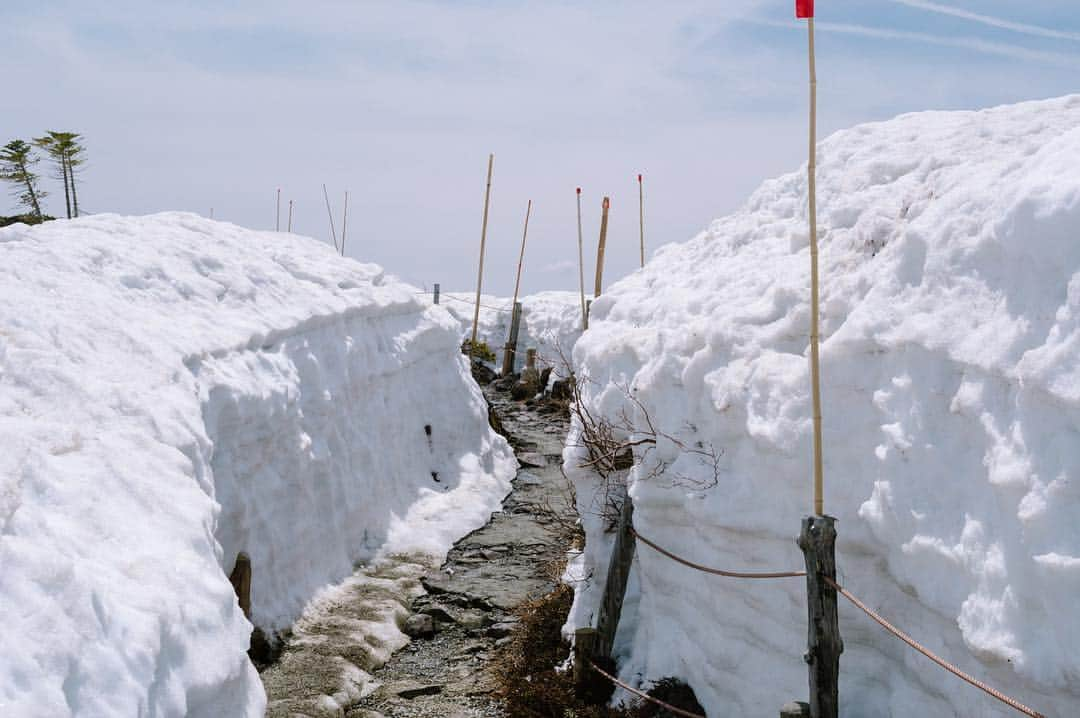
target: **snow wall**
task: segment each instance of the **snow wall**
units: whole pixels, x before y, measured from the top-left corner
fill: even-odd
[[[527,348],[537,348],[538,365],[559,368],[562,364],[561,355],[570,363],[574,345],[582,332],[580,293],[564,291],[545,291],[519,298],[522,308],[522,317],[519,332],[517,367],[519,371],[524,364]],[[500,297],[482,294],[478,325],[478,338],[487,343],[496,355],[496,363],[501,366],[503,351],[508,340],[512,314],[513,297]],[[471,337],[476,295],[456,292],[441,294],[440,302],[459,321],[463,340]]]
[[[977,112],[926,112],[838,132],[819,146],[826,512],[838,518],[837,558],[840,582],[933,651],[1047,715],[1075,715],[1080,699],[1080,302],[1080,95]],[[707,566],[752,570],[803,569],[795,538],[802,517],[811,512],[811,419],[808,370],[809,271],[806,176],[802,170],[765,183],[742,209],[685,244],[667,246],[641,271],[619,282],[593,304],[591,325],[573,352],[591,410],[612,419],[625,407],[640,425],[642,416],[623,391],[631,391],[658,427],[690,446],[711,444],[721,451],[717,486],[708,489],[713,467],[663,440],[630,477],[636,528],[659,544]],[[620,676],[635,684],[674,675],[688,681],[711,716],[773,716],[784,702],[807,695],[804,580],[738,581],[696,573],[639,544],[617,643]],[[1016,713],[929,663],[841,598],[841,712],[844,716],[1004,716]],[[581,580],[567,630],[593,622],[612,541],[593,510],[598,478],[579,469],[575,427],[564,460],[576,480],[587,531],[587,551],[568,568],[568,579]],[[659,477],[647,477],[660,461],[667,467]]]
[[[386,550],[441,557],[455,538],[483,524],[505,494],[516,467],[510,448],[488,428],[485,404],[460,353],[458,322],[373,265],[344,260],[322,243],[292,235],[251,231],[188,214],[172,213],[136,218],[105,215],[0,230],[3,306],[0,323],[0,579],[0,624],[5,628],[0,663],[0,714],[7,716],[263,716],[263,687],[246,654],[251,631],[226,577],[242,549],[253,564],[252,621],[269,632],[289,626],[318,588],[351,574],[354,563]]]

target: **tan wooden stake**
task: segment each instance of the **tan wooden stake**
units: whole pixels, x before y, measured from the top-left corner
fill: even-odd
[[[470,346],[470,357],[474,354],[477,341],[478,323],[482,283],[483,266],[488,218],[494,154],[492,153],[489,157],[482,226],[480,253],[478,268],[478,277],[475,307]]]
[[[609,198],[605,196],[602,202],[602,211],[600,233],[598,248],[596,271],[595,277],[594,298],[600,296],[602,292],[602,278],[606,240],[610,202]]]
[[[288,217],[287,232],[291,233],[291,226],[292,222],[293,210],[294,201],[290,199],[288,205]]]
[[[522,240],[519,256],[513,301],[516,304],[519,294],[520,283],[522,272],[524,254],[528,227],[531,210],[531,198],[528,202]]]
[[[276,194],[276,212],[275,231],[280,232],[280,207],[281,191],[278,187]]]
[[[810,351],[812,394],[814,483],[813,505],[814,515],[824,516],[823,487],[822,421],[819,349],[819,282],[816,202],[816,93],[817,87],[814,36],[814,20],[811,16],[808,20],[810,101],[808,179],[811,271],[811,318]]]
[[[346,190],[344,194],[344,204],[342,226],[341,255],[345,256],[346,227],[348,203],[348,191]]]
[[[332,214],[325,182],[323,185],[324,194],[330,227],[332,239],[335,250],[338,250],[338,244]]]
[[[579,254],[579,274],[582,320],[582,326],[584,332],[588,327],[588,316],[587,312],[584,288],[583,251],[582,219],[581,216],[581,189],[579,186],[576,191],[577,197],[577,223]]]
[[[637,177],[639,185],[639,219],[640,241],[640,265],[643,269],[645,262],[644,224],[643,197],[643,176],[639,173]]]

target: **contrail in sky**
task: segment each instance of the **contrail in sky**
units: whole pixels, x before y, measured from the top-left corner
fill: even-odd
[[[925,0],[891,0],[892,2],[914,8],[937,13],[971,21],[994,27],[1028,35],[1063,40],[1080,41],[1080,33],[1055,30],[1050,28],[1007,20]]]

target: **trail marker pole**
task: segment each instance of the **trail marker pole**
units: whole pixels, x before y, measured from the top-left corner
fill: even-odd
[[[502,376],[507,376],[512,373],[515,361],[516,349],[521,310],[521,306],[518,300],[528,226],[531,212],[531,198],[528,202],[518,264],[512,306],[512,317],[510,331],[507,343],[504,349]]]
[[[276,194],[276,212],[275,231],[278,232],[280,231],[280,209],[281,191],[278,187]]]
[[[475,351],[477,339],[483,269],[483,264],[486,241],[486,234],[489,212],[490,193],[492,177],[494,153],[489,156],[482,227],[480,253],[478,267],[478,277],[476,299],[470,345],[470,360]]]
[[[335,250],[338,250],[338,244],[332,214],[325,182],[323,185],[324,197],[326,204],[332,239]]]
[[[348,204],[348,191],[346,190],[344,194],[344,204],[342,226],[341,255],[345,257],[346,228]]]
[[[588,316],[585,297],[584,285],[583,252],[582,217],[581,212],[581,187],[576,188],[577,202],[577,225],[578,237],[579,259],[579,274],[582,320],[582,329],[587,331],[588,325]]]
[[[290,199],[288,205],[288,219],[287,232],[291,233],[291,226],[292,222],[293,210],[294,201]]]
[[[602,279],[608,220],[608,215],[610,204],[609,198],[605,196],[602,202],[602,211],[595,280],[594,297],[599,297],[602,292]]]
[[[440,302],[440,283],[434,283],[433,288],[433,303],[437,306]]]
[[[640,242],[640,265],[643,269],[645,262],[644,224],[643,181],[643,175],[639,173],[637,176],[639,187],[639,220]]]

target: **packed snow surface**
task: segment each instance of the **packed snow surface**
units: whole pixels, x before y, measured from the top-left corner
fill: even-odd
[[[574,345],[582,331],[582,322],[580,293],[564,291],[546,291],[518,298],[523,307],[517,346],[517,369],[523,365],[525,350],[532,348],[537,350],[538,363],[558,369],[563,366],[563,356],[569,363]],[[496,355],[497,363],[501,365],[504,348],[508,341],[512,315],[513,298],[481,294],[478,322],[478,340],[486,342]],[[441,294],[440,303],[459,320],[463,339],[470,339],[476,302],[476,294],[454,292]]]
[[[925,112],[838,132],[818,149],[826,512],[838,518],[837,560],[841,582],[876,610],[950,661],[1048,715],[1074,715],[1080,700],[1080,221],[1080,95],[975,112]],[[616,421],[624,408],[639,429],[647,412],[653,424],[689,447],[713,445],[721,452],[716,480],[709,462],[662,439],[629,475],[638,531],[661,545],[705,565],[744,570],[802,569],[803,560],[793,540],[811,506],[811,419],[808,356],[809,286],[806,170],[766,182],[743,208],[685,244],[666,246],[642,271],[624,279],[593,304],[591,326],[573,353],[592,413]],[[674,675],[687,680],[711,715],[773,715],[785,701],[806,697],[804,580],[738,581],[696,573],[639,544],[617,647],[621,676],[636,683]],[[840,598],[842,716],[1011,715],[1013,711],[953,677],[892,637]],[[589,513],[587,554],[569,568],[572,577],[593,577],[580,587],[569,627],[593,622],[611,543],[599,518]],[[598,478],[580,468],[574,430],[565,456],[584,511],[591,511]]]
[[[298,236],[245,230],[188,214],[172,213],[138,218],[109,215],[0,229],[0,443],[0,617],[4,638],[0,661],[0,716],[262,716],[265,704],[262,685],[246,654],[251,629],[226,578],[241,550],[250,554],[253,568],[252,622],[270,632],[289,626],[319,589],[350,574],[355,563],[388,552],[439,558],[457,537],[484,523],[508,488],[516,465],[508,445],[487,426],[485,403],[461,356],[457,321],[375,266],[341,259],[327,246]]]

